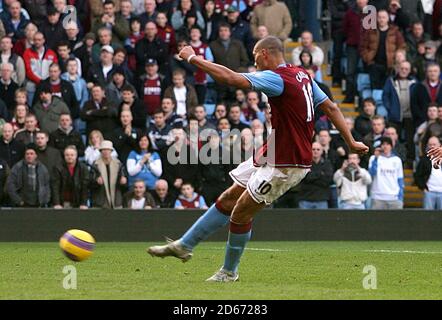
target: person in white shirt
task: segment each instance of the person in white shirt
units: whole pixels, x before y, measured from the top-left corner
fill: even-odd
[[[305,50],[306,51],[310,52],[313,58],[313,64],[319,67],[323,64],[324,60],[324,54],[323,50],[319,47],[313,44],[313,34],[309,31],[304,31],[301,35],[301,46],[296,47],[292,52],[292,60],[294,65],[297,66],[301,65],[300,56],[301,52]]]
[[[348,159],[344,161],[342,167],[336,171],[333,178],[339,191],[340,201],[340,208],[345,209],[365,209],[365,204],[364,204],[368,197],[368,187],[372,182],[371,176],[367,170],[360,167],[360,158],[358,154],[348,154]]]
[[[423,208],[427,210],[442,210],[442,171],[428,156],[424,155],[419,162],[414,177],[416,185],[424,192]],[[438,137],[432,136],[428,141],[427,146],[427,150],[437,148],[441,148],[441,143]]]
[[[401,209],[403,208],[404,185],[402,160],[392,152],[393,146],[391,138],[387,137],[383,137],[381,140],[381,147],[376,149],[374,155],[371,156],[369,162],[369,171],[373,179],[371,191],[372,205],[372,209],[378,210]]]
[[[124,198],[124,208],[135,210],[140,210],[144,209],[146,210],[151,209],[155,206],[155,202],[153,197],[146,189],[145,184],[143,180],[139,179],[134,182],[133,190],[127,193]]]

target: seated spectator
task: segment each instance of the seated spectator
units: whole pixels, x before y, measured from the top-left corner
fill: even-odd
[[[422,123],[416,130],[414,137],[415,150],[416,150],[418,158],[423,156],[424,154],[422,150],[426,147],[422,148],[422,140],[429,126],[434,123],[438,120],[438,105],[435,103],[431,103],[427,109],[427,118],[428,120]]]
[[[313,64],[313,58],[312,54],[308,51],[307,50],[303,50],[300,54],[299,59],[300,63],[299,67],[300,66],[306,69],[311,68],[313,72],[313,76],[312,78],[319,82],[322,82],[322,75],[321,71],[317,66]]]
[[[239,105],[234,103],[235,104],[230,105],[228,116],[231,127],[231,130],[237,129],[237,130],[241,131],[247,128],[249,128],[249,126],[240,120],[242,115],[240,106]]]
[[[85,163],[92,167],[96,160],[100,158],[101,154],[99,149],[103,140],[104,140],[103,136],[99,130],[92,130],[88,137],[88,146],[85,151]],[[113,149],[112,156],[114,158],[118,158],[118,153],[114,150]]]
[[[46,84],[40,86],[39,91],[38,100],[33,107],[33,109],[38,121],[40,129],[45,131],[51,133],[57,129],[59,124],[59,119],[61,114],[70,114],[70,110],[61,98],[52,94],[50,85],[46,83]]]
[[[100,158],[95,161],[92,172],[92,186],[91,190],[92,196],[92,206],[104,209],[117,209],[123,207],[123,197],[124,189],[127,185],[127,179],[124,165],[119,160],[112,157],[113,146],[111,141],[106,140],[102,141],[99,149],[101,154]]]
[[[343,162],[346,155],[344,149],[334,150],[331,146],[332,139],[329,130],[323,129],[318,132],[317,138],[317,142],[321,144],[323,151],[322,157],[326,160],[329,160],[332,165],[335,173],[338,168],[340,168]]]
[[[155,190],[152,191],[152,195],[154,199],[156,206],[156,208],[174,208],[176,198],[173,194],[169,193],[169,190],[167,181],[163,179],[158,179],[155,185]]]
[[[366,169],[360,167],[360,159],[358,154],[348,154],[348,160],[344,161],[340,169],[335,172],[333,179],[339,191],[338,193],[341,201],[339,207],[343,209],[354,209],[365,210],[365,202],[368,197],[368,187],[371,183],[372,179],[369,173]]]
[[[442,210],[442,171],[440,168],[436,169],[433,164],[429,157],[425,153],[425,155],[421,157],[414,174],[414,179],[416,184],[424,193],[423,208],[427,210]],[[441,143],[438,137],[432,136],[428,141],[426,148],[426,150],[433,148],[441,148]]]
[[[82,40],[79,35],[80,33],[78,22],[74,21],[68,21],[65,27],[66,31],[67,38],[67,42],[69,46],[69,51],[71,56],[75,56],[73,53],[79,48],[84,45],[83,44]],[[80,72],[83,70],[82,67]],[[82,72],[81,75],[83,75]]]
[[[212,129],[214,133],[216,130],[216,126],[212,124],[212,123],[208,121],[207,116],[206,108],[202,105],[197,105],[194,110],[193,114],[198,122],[198,129],[200,136],[203,132],[204,131],[206,135],[207,133],[211,131],[207,129]]]
[[[1,159],[0,160],[0,205],[3,206],[7,206],[8,204],[7,198],[6,185],[7,177],[9,176],[9,172],[10,170],[5,160]]]
[[[438,105],[442,105],[442,95],[441,84],[440,75],[441,77],[440,66],[437,64],[433,63],[429,64],[426,70],[426,79],[420,83],[416,84],[413,90],[411,105],[411,109],[412,117],[414,121],[414,126],[417,127],[421,124],[426,120],[427,109],[430,103],[437,103]]]
[[[301,58],[301,52],[307,52],[311,54],[312,58],[311,64],[315,65],[316,67],[320,67],[324,62],[324,54],[322,49],[313,43],[313,34],[309,31],[304,31],[301,35],[301,46],[295,48],[292,52],[292,61],[295,66],[299,66],[303,65]]]
[[[3,12],[1,21],[4,27],[6,35],[12,39],[14,43],[15,42],[25,37],[25,29],[26,25],[30,22],[28,17],[25,16],[22,11],[22,4],[18,1],[10,1],[9,8]]]
[[[398,27],[394,25],[389,25],[389,13],[385,10],[382,9],[377,12],[377,29],[363,29],[361,36],[360,51],[361,58],[367,66],[367,70],[370,75],[370,80],[372,89],[382,89],[388,74],[394,66],[394,53],[399,49],[405,49],[405,41]]]
[[[183,127],[185,123],[185,119],[177,114],[176,111],[176,103],[174,99],[172,98],[168,98],[164,97],[162,100],[161,107],[166,119],[166,123],[172,127],[173,128],[183,128]],[[152,119],[151,122],[152,124]]]
[[[111,30],[113,35],[112,41],[121,45],[123,44],[126,39],[129,35],[129,25],[127,20],[120,14],[116,14],[116,8],[115,3],[111,0],[106,0],[103,4],[103,14],[97,18],[92,21],[92,32],[97,32],[101,28],[107,28]]]
[[[57,49],[58,61],[61,71],[62,74],[67,72],[67,64],[70,59],[71,59],[75,60],[77,65],[77,70],[76,71],[81,78],[82,75],[81,60],[78,58],[72,53],[71,52],[70,45],[68,41],[62,41],[57,45]]]
[[[194,187],[189,183],[184,182],[181,187],[181,192],[177,199],[175,203],[175,209],[208,209],[204,197],[194,191]]]
[[[50,175],[51,179],[52,179],[54,168],[62,164],[62,157],[60,151],[48,145],[49,137],[48,133],[43,131],[39,131],[36,135],[35,141],[38,160],[45,165]]]
[[[121,90],[122,94],[122,99],[121,103],[119,107],[119,114],[123,111],[131,111],[133,118],[133,126],[138,129],[145,131],[146,127],[147,115],[143,102],[137,97],[136,92],[133,86],[129,85],[125,85]]]
[[[128,56],[127,51],[123,48],[116,48],[114,52],[113,63],[116,68],[120,68],[123,70],[125,78],[130,84],[134,83],[134,75],[128,65],[127,56]]]
[[[64,158],[63,163],[54,169],[53,176],[53,191],[52,202],[55,209],[68,209],[73,208],[88,209],[87,203],[88,201],[88,189],[90,181],[90,175],[87,166],[78,160],[78,154],[75,146],[68,146],[64,151]]]
[[[72,118],[69,113],[62,113],[60,116],[58,128],[54,131],[50,133],[49,138],[50,136],[49,144],[53,147],[60,151],[62,156],[66,147],[70,145],[75,145],[77,149],[78,154],[79,158],[84,156],[85,147],[81,135],[78,131],[73,128]]]
[[[435,136],[440,138],[441,140],[442,136],[442,106],[438,106],[438,110],[437,115],[438,113],[438,118],[433,123],[429,124],[424,133],[421,140],[421,146],[422,148],[420,152],[422,155],[425,154],[425,149],[424,149],[427,144],[430,137]]]
[[[113,63],[114,50],[110,45],[106,45],[101,47],[100,51],[99,62],[94,64],[90,67],[88,72],[87,79],[88,83],[98,84],[104,87],[112,81],[112,77],[114,70],[115,72],[115,67]]]
[[[187,85],[185,83],[185,71],[178,69],[173,71],[173,79],[172,77],[173,84],[166,89],[164,93],[164,98],[172,98],[176,103],[176,112],[178,116],[184,117],[189,114],[193,113],[193,108],[198,104],[198,100],[196,92],[193,86]]]
[[[29,110],[27,106],[22,104],[18,104],[15,108],[11,122],[10,122],[13,128],[14,133],[24,128],[25,124],[25,119],[29,112]]]
[[[380,142],[381,142],[380,147],[376,148],[374,155],[371,156],[369,162],[369,171],[373,179],[371,190],[372,203],[371,208],[377,210],[403,209],[404,184],[402,160],[392,153],[393,145],[391,138],[387,137],[383,137]]]
[[[56,47],[59,42],[66,38],[66,32],[63,26],[63,21],[62,23],[61,14],[52,6],[48,6],[48,12],[47,19],[39,26],[39,30],[43,33],[47,41],[46,43],[48,47],[53,50],[56,50]]]
[[[364,137],[364,142],[370,149],[370,154],[373,154],[374,150],[379,147],[380,147],[381,143],[381,139],[384,135],[385,133],[385,119],[381,116],[374,116],[371,121],[372,129],[372,131]]]
[[[373,98],[367,98],[363,100],[363,110],[360,115],[357,116],[355,120],[355,130],[363,137],[364,137],[372,131],[372,119],[376,114],[376,103]]]
[[[16,140],[21,142],[25,145],[29,144],[30,143],[35,143],[36,135],[38,131],[41,131],[38,127],[38,122],[36,116],[33,114],[28,114],[25,119],[25,125],[23,129],[19,129],[19,130],[15,132],[14,136]]]
[[[301,183],[300,188],[299,207],[302,209],[328,209],[328,202],[330,195],[330,187],[333,177],[333,167],[329,160],[325,160],[322,156],[324,150],[321,144],[315,141],[312,145],[312,155],[313,153],[311,170]]]
[[[138,144],[138,141],[141,136],[143,131],[132,126],[133,119],[132,114],[130,110],[125,110],[120,113],[120,120],[121,126],[117,127],[114,131],[112,141],[119,158],[122,163],[126,163],[128,157],[131,151],[137,148]]]
[[[330,134],[332,138],[331,147],[332,149],[336,150],[338,154],[342,157],[347,157],[350,151],[342,136],[337,129],[336,129],[334,125],[332,125],[332,129],[330,130]],[[355,130],[354,125],[354,119],[351,117],[345,117],[344,119],[347,127],[356,141],[362,141],[362,136]]]
[[[155,201],[151,194],[146,190],[145,184],[143,180],[136,180],[133,186],[133,190],[126,193],[123,199],[123,207],[126,208],[136,210],[146,210],[151,209],[156,207]]]
[[[34,106],[37,102],[40,96],[40,92],[45,86],[49,87],[50,91],[52,95],[59,98],[66,104],[73,119],[78,119],[80,110],[78,101],[73,87],[71,83],[61,78],[61,71],[60,66],[56,63],[52,63],[49,67],[49,77],[45,80],[41,81],[40,85],[37,87],[32,105]]]
[[[122,91],[123,87],[130,87],[132,92],[136,95],[134,87],[127,81],[124,70],[120,67],[116,67],[113,71],[110,82],[106,85],[105,90],[105,96],[116,105],[120,105],[122,102]]]
[[[129,175],[129,187],[132,188],[135,180],[140,179],[144,181],[148,190],[153,190],[156,182],[163,172],[161,160],[157,152],[152,152],[152,147],[149,138],[147,134],[141,134],[138,144],[138,148],[130,153],[127,160],[127,171]]]
[[[145,73],[140,78],[140,89],[139,93],[140,99],[142,99],[144,103],[146,111],[149,116],[152,116],[157,109],[161,107],[161,99],[163,87],[163,77],[158,74],[158,65],[156,60],[152,59],[148,59],[145,64]]]
[[[37,25],[29,21],[24,30],[24,38],[18,40],[13,47],[13,52],[19,56],[23,57],[25,50],[32,47],[34,36],[38,31]]]
[[[219,119],[227,117],[227,108],[225,104],[221,103],[220,103],[215,106],[215,109],[212,115],[210,116],[209,121],[216,126],[217,126]]]
[[[424,31],[424,27],[421,21],[414,21],[411,27],[411,30],[406,33],[405,38],[407,45],[408,50],[407,51],[407,55],[410,61],[414,61],[418,56],[418,46],[419,42],[425,42],[429,40],[430,40],[430,36],[426,33]]]
[[[197,15],[195,11],[189,11],[185,16],[183,25],[178,29],[176,30],[176,34],[178,41],[184,39],[189,39],[190,37],[190,32],[191,28],[196,27],[200,28],[197,24]],[[181,49],[177,48],[177,52]]]
[[[117,108],[113,103],[105,97],[104,89],[99,85],[94,85],[91,91],[91,98],[84,106],[80,114],[81,119],[86,122],[86,134],[89,135],[93,130],[97,130],[101,132],[105,139],[111,139],[113,132],[118,125],[117,122],[118,112]]]
[[[7,81],[11,79],[21,87],[24,83],[26,75],[26,71],[24,62],[23,58],[12,51],[14,45],[10,37],[6,36],[1,39],[0,44],[0,60],[1,64],[11,63],[9,67],[13,66],[11,72],[5,80]]]
[[[252,17],[250,23],[251,29],[254,37],[257,38],[257,28],[262,25],[266,26],[268,30],[269,34],[275,36],[279,38],[283,41],[287,39],[292,31],[293,25],[289,10],[284,2],[281,2],[273,0],[266,0],[259,4],[254,7]]]
[[[254,59],[252,53],[254,45],[254,41],[250,27],[249,23],[241,18],[239,7],[236,5],[231,5],[226,9],[227,15],[227,22],[230,24],[232,32],[232,37],[239,40],[244,44],[247,51],[250,59]]]
[[[144,29],[144,28],[148,22],[155,22],[157,15],[156,5],[156,1],[154,0],[144,0],[144,8],[143,13],[140,14],[139,17],[141,24],[142,28]]]
[[[37,159],[36,146],[33,144],[29,144],[26,148],[24,159],[15,164],[11,169],[10,174],[8,177],[6,186],[9,198],[14,207],[46,207],[50,201],[51,194],[50,181],[50,176],[47,168]]]
[[[4,160],[8,165],[10,169],[18,162],[23,159],[25,150],[25,145],[21,142],[16,140],[14,137],[13,125],[6,123],[3,126],[3,134],[0,140],[0,159]]]
[[[154,123],[149,126],[148,134],[152,145],[152,149],[159,152],[163,156],[167,149],[173,142],[172,127],[166,123],[166,119],[162,110],[158,109],[153,115],[153,119]]]
[[[98,29],[97,33],[92,33],[95,40],[95,34],[97,35],[98,41],[93,43],[91,52],[90,53],[93,64],[99,63],[101,59],[101,55],[103,47],[111,47],[114,51],[109,50],[111,49],[106,49],[107,51],[112,53],[113,56],[115,50],[122,47],[120,43],[112,41],[112,30],[105,27],[102,28]],[[92,39],[92,35],[87,38]],[[89,48],[89,44],[87,47]]]
[[[401,159],[401,160],[404,165],[407,158],[407,150],[405,144],[399,141],[399,137],[397,131],[395,127],[391,126],[391,127],[386,127],[384,137],[388,137],[392,140],[393,148],[392,152]]]
[[[13,70],[13,65],[8,62],[0,64],[0,99],[4,102],[7,109],[7,118],[4,120],[10,121],[13,116],[15,104],[15,91],[19,88],[17,84],[11,78]]]

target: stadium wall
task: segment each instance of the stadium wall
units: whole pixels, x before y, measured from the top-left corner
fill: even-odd
[[[442,240],[442,212],[427,212],[419,210],[407,210],[383,212],[379,211],[364,211],[354,212],[334,210],[318,211],[310,211],[283,209],[272,209],[261,212],[255,219],[253,241],[344,241],[348,240],[357,241],[371,240],[376,241],[417,241],[421,240],[432,241]],[[32,242],[37,241],[48,242],[57,241],[62,234],[69,229],[83,229],[93,234],[97,241],[141,242],[148,241],[163,241],[165,236],[176,239],[199,217],[202,212],[197,210],[181,211],[162,210],[140,211],[118,210],[109,211],[101,210],[90,210],[86,211],[74,210],[31,209],[2,209],[0,213],[0,242]],[[212,236],[209,240],[216,241],[226,241],[226,230],[221,230]]]

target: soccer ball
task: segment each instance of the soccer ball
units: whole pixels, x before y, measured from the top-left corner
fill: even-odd
[[[95,239],[88,232],[75,229],[66,231],[60,239],[59,244],[61,249],[66,256],[70,259],[77,262],[84,261],[92,255],[95,245]]]

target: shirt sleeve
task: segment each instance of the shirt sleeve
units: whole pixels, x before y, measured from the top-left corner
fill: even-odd
[[[251,84],[253,90],[261,91],[270,97],[275,97],[281,95],[284,89],[284,84],[283,80],[280,75],[270,70],[266,70],[264,71],[259,71],[251,73],[241,73]]]
[[[319,87],[315,81],[312,81],[312,88],[313,94],[314,106],[315,108],[319,105],[321,104],[328,99],[328,97]]]

